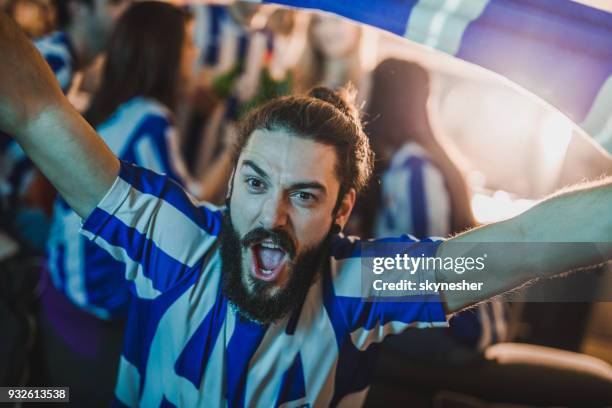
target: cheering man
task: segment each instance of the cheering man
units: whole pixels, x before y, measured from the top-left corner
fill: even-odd
[[[363,402],[378,345],[385,336],[413,327],[445,326],[447,315],[538,277],[549,276],[601,261],[593,252],[573,253],[549,244],[547,251],[535,250],[521,256],[493,257],[486,267],[497,276],[480,291],[466,292],[445,291],[435,295],[435,302],[364,301],[360,283],[361,269],[359,240],[345,238],[339,233],[351,212],[356,195],[369,177],[373,156],[353,108],[338,95],[322,87],[307,95],[275,99],[249,115],[241,125],[227,209],[218,209],[193,203],[180,187],[164,177],[118,160],[89,126],[67,102],[47,66],[27,40],[4,15],[0,20],[0,128],[13,136],[83,220],[83,234],[127,265],[126,273],[136,298],[130,314],[116,392],[117,406],[301,406],[354,405]],[[411,251],[446,257],[456,256],[454,242],[550,242],[555,241],[612,242],[612,216],[608,215],[612,196],[610,179],[553,197],[513,219],[464,233],[446,242],[418,243],[405,236],[395,240]],[[437,277],[445,282],[461,281],[461,275],[442,271]]]

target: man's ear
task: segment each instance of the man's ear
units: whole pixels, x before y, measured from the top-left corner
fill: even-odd
[[[351,213],[355,203],[356,199],[356,193],[355,189],[351,188],[344,196],[336,212],[334,222],[342,228],[345,226]]]

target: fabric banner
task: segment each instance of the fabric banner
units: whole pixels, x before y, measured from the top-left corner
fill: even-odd
[[[601,143],[607,143],[612,134],[612,13],[568,0],[278,0],[265,2],[293,7],[328,11],[379,28],[478,65],[500,74],[539,96],[567,115]]]

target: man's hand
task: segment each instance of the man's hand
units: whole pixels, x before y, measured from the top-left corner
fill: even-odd
[[[69,103],[62,93],[56,80],[47,64],[14,22],[3,13],[0,13],[0,129],[15,138],[39,169],[53,184],[68,203],[80,216],[85,217],[92,211],[113,183],[119,171],[119,163],[117,159],[95,132]]]

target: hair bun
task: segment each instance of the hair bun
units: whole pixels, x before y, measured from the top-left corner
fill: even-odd
[[[318,86],[313,88],[308,92],[308,96],[324,101],[331,104],[347,116],[351,120],[360,123],[359,114],[358,110],[354,104],[356,93],[355,88],[349,85],[336,91],[324,86]]]

